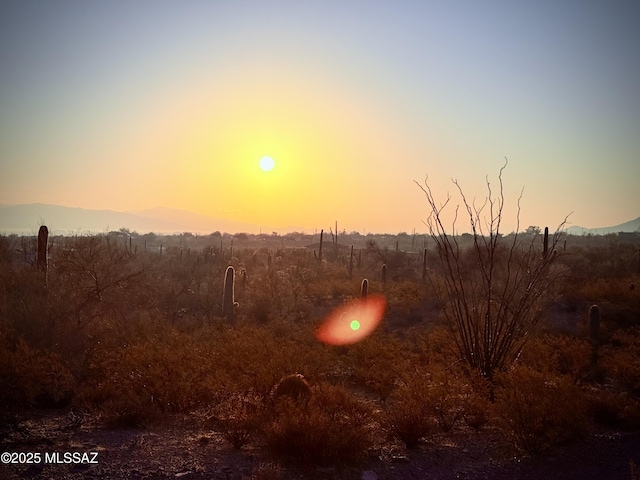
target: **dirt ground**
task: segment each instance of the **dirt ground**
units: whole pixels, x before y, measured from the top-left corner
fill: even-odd
[[[363,460],[347,465],[299,465],[292,459],[275,459],[257,441],[239,450],[235,449],[217,432],[207,426],[207,422],[197,416],[166,419],[161,425],[145,429],[106,429],[90,417],[80,418],[74,413],[48,411],[16,416],[5,416],[3,420],[1,452],[41,453],[41,462],[28,464],[0,464],[0,479],[159,479],[282,480],[305,479],[317,480],[450,479],[533,479],[631,480],[630,461],[640,466],[640,433],[605,431],[594,432],[580,443],[568,445],[541,457],[531,458],[520,453],[500,431],[488,429],[478,432],[461,429],[433,436],[418,448],[408,451],[400,445],[389,442],[379,445]],[[88,453],[83,463],[65,463],[64,452]],[[53,463],[51,453],[59,453],[60,457]]]

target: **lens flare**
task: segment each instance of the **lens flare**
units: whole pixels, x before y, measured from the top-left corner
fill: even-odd
[[[321,324],[316,332],[316,337],[322,342],[333,345],[345,345],[355,343],[362,340],[372,333],[380,323],[384,314],[386,305],[386,301],[384,297],[375,295],[371,295],[364,299],[359,299],[347,305],[335,309]]]

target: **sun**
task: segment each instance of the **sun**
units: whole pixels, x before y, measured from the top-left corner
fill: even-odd
[[[268,156],[264,156],[260,159],[259,164],[261,169],[266,172],[271,171],[275,166],[275,161],[272,157]]]

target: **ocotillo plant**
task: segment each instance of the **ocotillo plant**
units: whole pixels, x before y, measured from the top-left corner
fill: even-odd
[[[368,281],[366,278],[362,280],[361,285],[361,296],[360,294],[361,299],[366,299],[368,294]]]
[[[598,305],[592,305],[589,310],[589,338],[594,344],[598,344],[600,339],[600,310]]]
[[[385,286],[386,288],[387,274],[387,265],[385,264],[383,264],[381,268],[381,282],[384,290]]]
[[[223,289],[223,298],[222,313],[223,317],[230,319],[234,319],[234,308],[238,306],[238,302],[235,302],[234,295],[234,280],[235,272],[233,266],[229,266],[226,270]]]

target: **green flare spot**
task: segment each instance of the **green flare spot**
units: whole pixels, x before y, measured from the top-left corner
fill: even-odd
[[[360,326],[360,322],[356,320],[352,320],[350,324],[350,328],[355,331],[359,330]]]

